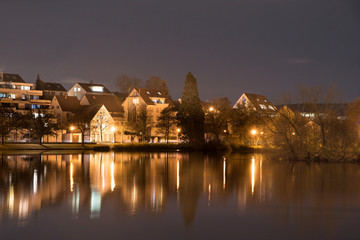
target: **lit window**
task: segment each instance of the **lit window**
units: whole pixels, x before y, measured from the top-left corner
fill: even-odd
[[[262,108],[260,109],[267,109],[267,107],[265,105],[261,104],[258,105]]]
[[[159,95],[161,96],[161,93],[159,91],[158,94]]]
[[[101,86],[92,86],[91,89],[93,92],[103,92],[103,87]]]
[[[258,97],[257,100],[258,101],[259,101]]]
[[[77,88],[74,88],[74,92],[78,91],[77,90]]]
[[[139,104],[139,100],[140,99],[137,98],[133,99],[133,103],[134,105],[138,105]]]
[[[264,102],[267,102],[267,100],[264,100]]]
[[[145,92],[149,95],[150,95],[150,92],[148,91]]]
[[[270,105],[268,105],[268,108],[274,111],[276,110]]]

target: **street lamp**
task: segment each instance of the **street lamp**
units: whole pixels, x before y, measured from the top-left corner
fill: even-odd
[[[257,130],[256,129],[252,129],[251,132],[251,133],[253,136],[257,134]]]
[[[210,108],[209,108],[210,113],[211,112],[215,109],[211,106]]]
[[[75,128],[74,126],[70,126],[70,130],[72,131],[76,129]]]
[[[177,128],[176,132],[177,130],[177,141],[179,144],[179,134],[181,130],[180,128]]]

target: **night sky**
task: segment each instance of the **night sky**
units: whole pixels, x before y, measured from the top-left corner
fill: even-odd
[[[0,71],[11,73],[18,73],[28,82],[35,82],[38,72],[44,81],[60,82],[68,89],[77,81],[92,81],[104,84],[113,91],[117,90],[114,79],[121,74],[135,75],[145,80],[152,75],[160,76],[168,81],[171,95],[176,99],[181,95],[186,74],[190,71],[197,77],[201,100],[227,96],[234,103],[243,92],[261,93],[274,101],[282,97],[284,92],[293,92],[301,84],[323,85],[336,84],[343,92],[343,101],[351,101],[360,96],[360,1],[356,0],[236,0],[176,1],[162,0],[100,1],[88,0],[84,1],[0,0]]]

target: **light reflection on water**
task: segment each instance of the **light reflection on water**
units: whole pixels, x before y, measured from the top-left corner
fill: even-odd
[[[0,235],[17,238],[23,236],[16,228],[27,229],[27,235],[35,235],[43,220],[50,230],[56,223],[69,224],[70,232],[83,234],[90,238],[95,238],[91,228],[94,224],[110,226],[121,220],[130,224],[128,228],[139,226],[146,230],[127,232],[123,229],[122,234],[130,234],[133,239],[151,235],[154,229],[161,229],[160,237],[185,238],[216,237],[229,238],[240,236],[247,236],[256,239],[267,238],[268,234],[277,238],[332,237],[356,236],[358,228],[349,230],[360,216],[360,167],[355,164],[294,163],[271,161],[261,154],[249,155],[210,156],[198,154],[176,153],[110,153],[42,154],[2,155],[0,169]],[[261,226],[261,231],[250,232],[255,225]],[[178,232],[177,236],[172,236],[172,231]],[[88,228],[85,233],[81,227]],[[163,229],[164,223],[169,228]]]

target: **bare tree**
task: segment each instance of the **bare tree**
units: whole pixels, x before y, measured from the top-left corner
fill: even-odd
[[[86,132],[90,132],[90,121],[89,117],[90,113],[90,108],[86,108],[82,107],[84,108],[80,108],[80,110],[75,113],[73,117],[70,121],[73,125],[75,125],[78,130],[80,131],[81,135],[82,142],[82,146],[84,146],[84,144],[85,136]]]
[[[157,130],[160,133],[164,134],[166,142],[167,143],[168,143],[170,135],[175,132],[175,128],[178,122],[176,118],[176,113],[172,107],[168,107],[162,110],[158,119]]]
[[[142,80],[134,76],[132,76],[132,77],[125,74],[122,74],[116,78],[116,84],[119,88],[121,92],[128,93],[130,93],[134,88],[138,88],[142,86]]]
[[[140,136],[143,143],[144,141],[150,137],[151,133],[151,129],[153,125],[153,119],[151,114],[148,110],[146,105],[142,104],[141,104],[138,109],[136,113],[136,117],[135,121],[129,122],[130,127],[136,132],[136,134]]]
[[[170,97],[169,92],[168,86],[167,85],[167,81],[157,76],[152,76],[147,80],[146,80],[145,84],[146,88],[154,89],[156,90],[160,90],[166,97]]]

